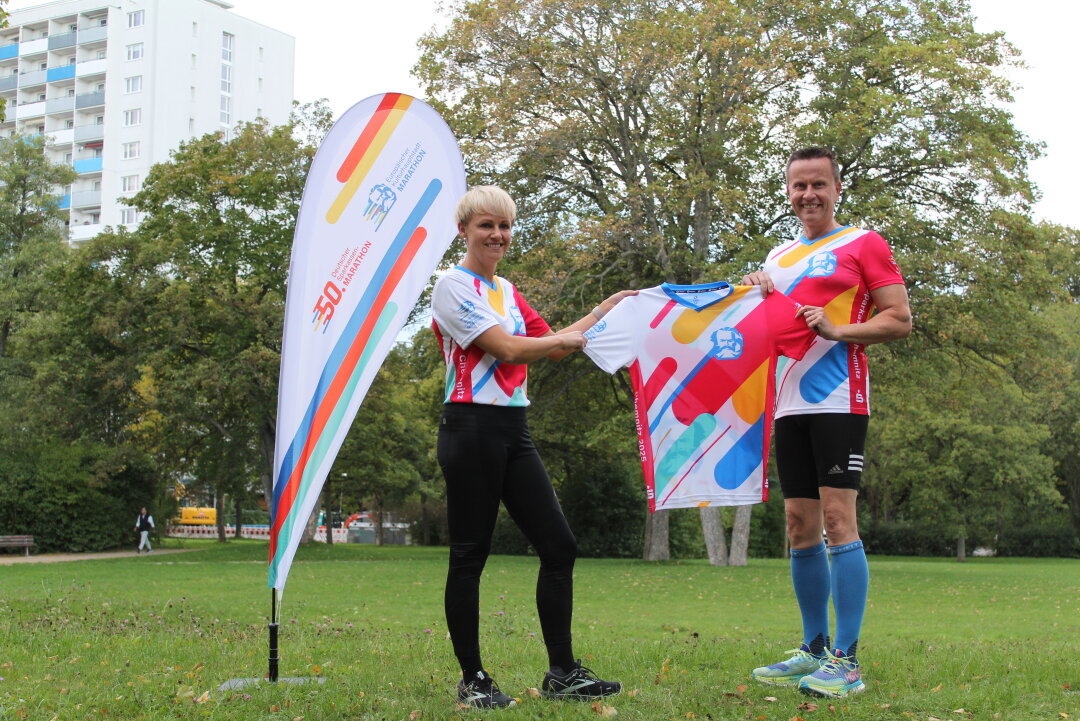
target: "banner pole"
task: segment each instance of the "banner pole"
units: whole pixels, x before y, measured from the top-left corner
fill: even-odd
[[[271,620],[268,626],[269,632],[269,669],[268,678],[269,682],[274,683],[278,682],[278,663],[279,659],[278,654],[278,628],[277,589],[272,587],[271,614]]]

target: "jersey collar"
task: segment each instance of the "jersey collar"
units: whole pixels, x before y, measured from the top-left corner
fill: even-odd
[[[733,291],[733,286],[726,282],[720,282],[692,285],[679,285],[667,283],[663,283],[660,287],[667,296],[680,305],[687,308],[700,311],[728,297]],[[687,300],[686,296],[691,296],[695,294],[701,294],[709,299],[705,302],[697,304]]]
[[[455,268],[478,280],[490,289],[495,291],[498,287],[494,281],[489,283],[487,279],[471,271],[460,265],[454,265]]]
[[[846,230],[853,226],[847,225],[835,229],[819,237],[812,240],[806,238],[801,232],[798,238],[799,242],[805,245],[814,245],[836,234]]]

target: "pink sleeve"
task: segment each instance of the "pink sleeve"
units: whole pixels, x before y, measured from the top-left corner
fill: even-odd
[[[522,315],[526,329],[526,335],[530,337],[541,337],[548,333],[551,329],[547,323],[525,300],[514,285],[513,289],[515,302]]]
[[[817,338],[817,334],[808,326],[803,318],[795,315],[801,304],[777,291],[771,294],[765,301],[770,303],[769,312],[770,325],[774,332],[775,343],[774,348],[776,353],[800,361]]]
[[[864,236],[859,258],[864,280],[868,289],[873,290],[887,285],[904,284],[903,278],[890,247],[883,237],[874,231],[870,231]]]

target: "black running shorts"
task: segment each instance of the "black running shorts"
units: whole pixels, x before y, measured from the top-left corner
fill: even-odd
[[[775,420],[776,457],[782,492],[785,498],[802,498],[819,499],[819,486],[837,488],[859,490],[864,462],[864,449],[869,417],[865,415],[842,413],[822,413],[784,416]]]

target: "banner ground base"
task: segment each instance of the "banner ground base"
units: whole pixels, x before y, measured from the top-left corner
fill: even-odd
[[[320,684],[325,683],[325,678],[319,677],[288,677],[284,678],[279,678],[276,682],[272,682],[265,678],[242,678],[230,679],[222,683],[218,688],[219,691],[223,691],[240,689],[255,685],[294,684],[308,684],[313,683]]]

